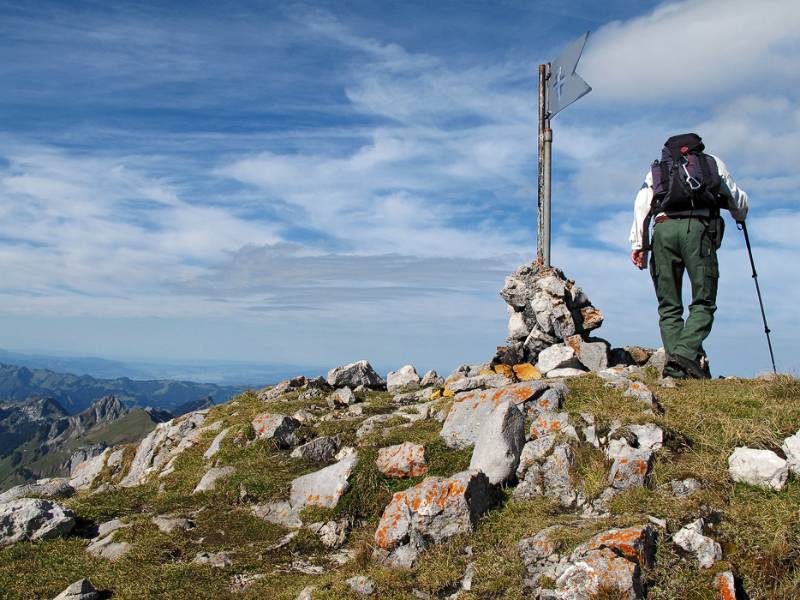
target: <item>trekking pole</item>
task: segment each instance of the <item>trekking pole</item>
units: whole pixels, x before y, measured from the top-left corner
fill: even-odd
[[[760,307],[763,322],[773,369],[773,373],[777,374],[777,371],[770,336],[771,331],[768,327],[761,293],[753,257],[751,245],[746,225],[744,221],[737,221],[738,228],[743,232],[752,270],[752,276],[754,280]]]

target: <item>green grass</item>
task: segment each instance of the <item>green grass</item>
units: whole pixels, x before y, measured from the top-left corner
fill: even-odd
[[[343,582],[356,573],[374,578],[381,600],[410,598],[414,589],[442,597],[460,580],[469,561],[477,568],[473,591],[461,595],[462,600],[493,599],[519,600],[528,597],[522,587],[523,567],[517,555],[517,541],[551,525],[560,525],[556,539],[564,554],[602,529],[645,523],[648,515],[667,519],[669,530],[659,537],[656,565],[644,573],[650,585],[649,599],[714,599],[713,574],[731,567],[744,578],[744,586],[753,600],[800,598],[800,481],[792,477],[781,492],[768,492],[730,482],[726,458],[737,445],[778,449],[784,437],[800,429],[800,383],[786,377],[773,382],[734,380],[681,382],[676,389],[657,389],[651,373],[644,380],[658,396],[665,413],[655,416],[642,414],[643,406],[591,376],[572,380],[565,410],[571,414],[592,413],[601,432],[613,419],[628,423],[655,422],[667,431],[666,447],[657,454],[650,487],[622,493],[611,502],[609,518],[583,521],[546,499],[518,503],[511,498],[512,488],[502,490],[502,502],[480,520],[473,536],[460,536],[428,550],[417,566],[409,570],[389,570],[370,560],[376,523],[392,495],[425,479],[392,480],[379,473],[374,461],[380,448],[409,440],[424,445],[430,475],[449,476],[468,467],[471,450],[451,451],[438,436],[442,425],[431,418],[406,426],[389,422],[359,442],[359,463],[351,478],[351,487],[334,509],[307,508],[302,515],[307,522],[346,518],[355,523],[348,542],[357,558],[343,567],[333,567],[315,536],[305,531],[280,550],[267,550],[288,531],[253,517],[239,489],[261,502],[287,498],[291,479],[319,468],[261,440],[242,447],[234,444],[237,431],[247,432],[250,420],[262,411],[290,414],[301,408],[318,415],[328,411],[324,398],[304,403],[295,394],[264,404],[250,392],[210,411],[207,423],[219,420],[232,428],[215,460],[237,470],[211,493],[191,494],[209,463],[201,457],[216,432],[207,432],[199,444],[180,455],[174,474],[142,486],[93,495],[82,494],[66,502],[80,518],[101,522],[118,516],[133,524],[117,536],[134,544],[132,553],[117,563],[92,559],[84,550],[86,542],[78,538],[21,544],[0,550],[0,599],[51,598],[72,582],[86,575],[100,588],[114,590],[114,598],[269,598],[293,600],[305,585],[316,585],[315,600],[357,598]],[[697,570],[694,559],[675,550],[669,538],[683,524],[710,510],[722,516],[713,536],[723,544],[725,558],[711,570]],[[304,437],[342,433],[346,444],[356,445],[354,431],[367,416],[393,411],[389,394],[369,394],[363,416],[349,421],[311,423],[298,431]],[[585,444],[576,447],[573,476],[582,482],[584,493],[591,498],[604,489],[608,466],[601,452]],[[197,528],[163,535],[149,520],[154,514],[191,516]],[[233,565],[222,570],[190,564],[191,559],[200,551],[232,551]],[[668,481],[690,476],[703,480],[704,489],[688,499],[675,499]],[[235,594],[228,588],[233,574],[263,574],[244,594]],[[290,568],[298,557],[326,568],[320,576],[305,575]],[[126,450],[126,462],[132,459],[133,448]],[[597,598],[613,598],[605,592]]]

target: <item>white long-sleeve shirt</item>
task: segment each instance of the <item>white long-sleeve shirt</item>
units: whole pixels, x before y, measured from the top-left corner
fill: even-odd
[[[636,196],[634,208],[634,218],[629,239],[632,250],[650,249],[649,230],[650,214],[654,191],[653,190],[652,171],[648,170],[643,184]],[[723,202],[721,207],[730,211],[733,218],[737,221],[744,221],[747,215],[749,205],[747,195],[744,190],[737,186],[727,169],[723,161],[715,156],[711,155],[716,163],[721,181],[719,193]],[[695,216],[706,216],[710,214],[708,209],[698,209],[691,212]]]

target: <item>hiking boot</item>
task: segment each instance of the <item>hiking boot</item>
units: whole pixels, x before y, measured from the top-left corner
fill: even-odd
[[[711,379],[712,377],[710,369],[710,363],[706,355],[701,355],[699,360],[699,364],[704,374],[706,379]]]
[[[699,363],[680,355],[671,355],[668,360],[667,367],[674,369],[683,371],[688,377],[696,379],[709,379],[710,377]]]

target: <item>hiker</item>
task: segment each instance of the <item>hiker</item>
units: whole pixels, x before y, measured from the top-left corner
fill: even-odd
[[[647,265],[647,251],[651,251],[649,267],[658,301],[660,334],[668,358],[663,373],[664,377],[708,379],[711,375],[707,357],[702,344],[711,331],[715,311],[719,275],[716,251],[720,246],[724,231],[724,222],[720,215],[720,209],[727,209],[737,222],[744,221],[748,211],[747,194],[738,187],[720,159],[704,152],[705,147],[700,137],[692,132],[670,137],[663,147],[661,160],[654,161],[635,200],[634,220],[630,235],[633,263],[641,270]],[[684,271],[688,272],[692,293],[687,319],[683,317],[682,285]],[[649,233],[651,218],[653,222],[652,240]]]

